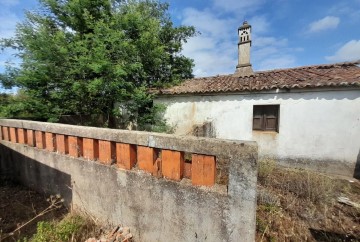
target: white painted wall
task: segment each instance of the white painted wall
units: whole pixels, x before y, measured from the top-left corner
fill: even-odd
[[[323,160],[337,160],[354,165],[359,156],[360,140],[360,90],[339,89],[334,91],[318,91],[246,94],[203,96],[167,96],[159,97],[156,101],[167,105],[165,116],[169,124],[176,127],[176,134],[183,135],[190,134],[191,129],[194,124],[201,124],[205,121],[212,121],[215,128],[217,138],[243,140],[254,140],[258,142],[260,156],[271,156],[281,158]],[[263,105],[266,104],[280,104],[279,133],[266,131],[252,131],[252,125],[253,105]]]

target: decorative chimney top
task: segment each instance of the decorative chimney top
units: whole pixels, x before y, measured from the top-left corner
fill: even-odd
[[[251,24],[250,26],[247,21],[244,21],[242,26],[241,26],[237,29],[240,30],[247,28],[251,28]]]
[[[239,27],[238,30],[239,41],[238,46],[238,65],[236,66],[236,70],[233,76],[240,77],[245,76],[249,76],[253,74],[254,74],[250,62],[250,58],[251,36],[251,25],[249,25],[247,21],[244,21],[242,26]]]

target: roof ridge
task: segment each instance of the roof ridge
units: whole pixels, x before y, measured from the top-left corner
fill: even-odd
[[[320,64],[303,66],[293,67],[287,68],[283,68],[267,70],[263,70],[254,72],[254,74],[247,76],[246,77],[256,76],[260,74],[272,72],[279,72],[291,70],[307,69],[312,68],[326,67],[333,66],[340,66],[355,65],[359,65],[360,63],[360,58],[359,60],[342,62],[324,64]],[[234,75],[232,74],[219,74],[217,75],[205,76],[199,77],[195,77],[184,80],[187,81],[194,81],[204,79],[211,79],[221,77],[230,77]],[[243,77],[236,77],[236,79],[240,79],[245,78]]]
[[[293,67],[288,68],[270,69],[272,70],[257,71],[256,70],[255,75],[258,74],[272,72],[284,71],[298,69],[304,69],[321,67],[334,66],[339,66],[356,65],[360,64],[360,58],[359,60],[342,62],[333,63],[323,64],[312,65]]]
[[[196,77],[191,78],[184,80],[186,81],[190,80],[205,79],[212,78],[221,77],[225,77],[232,76],[232,74],[219,74],[217,75],[208,76]]]
[[[190,79],[177,86],[163,89],[158,91],[158,93],[168,95],[175,94],[217,93],[232,92],[247,91],[251,92],[277,89],[292,89],[315,88],[347,88],[351,87],[360,88],[360,60],[357,61],[325,64],[282,69],[259,72],[249,76],[241,77],[235,77],[231,74],[225,75],[217,75],[206,77],[199,77]]]

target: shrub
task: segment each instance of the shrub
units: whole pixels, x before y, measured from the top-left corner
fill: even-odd
[[[91,236],[90,234],[95,232],[96,225],[92,220],[83,217],[78,214],[68,214],[64,219],[57,223],[56,221],[50,222],[46,222],[42,221],[38,223],[37,228],[37,233],[32,237],[30,241],[33,242],[65,241],[85,241],[86,237]]]

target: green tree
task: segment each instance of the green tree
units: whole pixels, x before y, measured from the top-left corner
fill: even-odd
[[[0,93],[0,117],[2,117],[6,116],[6,109],[11,102],[13,100],[11,100],[12,98],[10,94],[4,93]]]
[[[126,121],[135,123],[138,129],[145,129],[158,121],[155,112],[160,108],[152,105],[152,95],[147,91],[152,88],[159,88],[177,83],[186,78],[192,78],[193,61],[181,54],[182,44],[196,33],[192,26],[174,26],[168,14],[168,4],[150,0],[40,0],[41,8],[35,12],[27,12],[25,21],[17,26],[15,38],[1,39],[1,46],[16,49],[22,62],[19,68],[9,68],[0,78],[4,86],[18,86],[26,98],[18,100],[16,112],[9,112],[10,116],[27,113],[35,119],[57,121],[61,115],[70,114],[85,115],[100,114],[106,117],[119,116],[127,117]],[[123,113],[115,103],[122,103]]]

